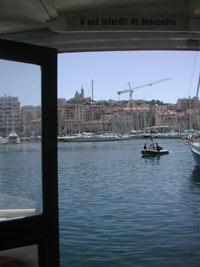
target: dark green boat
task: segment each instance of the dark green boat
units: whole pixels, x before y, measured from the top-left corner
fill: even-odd
[[[168,150],[160,149],[162,150],[150,149],[145,149],[140,152],[145,156],[156,156],[166,154],[170,153],[169,152]]]

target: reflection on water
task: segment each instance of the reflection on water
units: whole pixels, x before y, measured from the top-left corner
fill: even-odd
[[[196,165],[193,171],[191,176],[191,180],[192,180],[194,184],[199,184],[200,186],[200,168],[197,166]]]
[[[148,161],[152,163],[153,164],[159,164],[160,159],[160,155],[152,156],[146,156],[142,155],[143,160],[147,163],[148,163]]]
[[[195,256],[196,258],[200,253],[200,219],[199,221],[200,213],[200,168],[196,166],[195,166],[193,170],[191,175],[191,179],[189,181],[188,193],[186,196],[188,209],[190,210],[191,229],[194,231],[192,233],[193,241],[190,248],[191,254]]]
[[[0,205],[0,209],[6,209],[29,208],[34,208],[41,209],[42,207],[41,198],[42,200],[42,191],[41,168],[41,142],[35,142],[33,143],[25,143],[10,145],[9,144],[0,146]]]

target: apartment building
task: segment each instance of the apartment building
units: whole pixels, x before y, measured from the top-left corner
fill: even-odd
[[[200,102],[197,97],[186,99],[178,99],[177,104],[160,104],[139,102],[132,108],[127,108],[126,103],[114,101],[102,102],[103,101],[96,102],[86,99],[84,101],[84,96],[83,91],[80,95],[76,92],[75,101],[67,101],[64,99],[58,99],[58,133],[64,134],[69,133],[91,132],[95,130],[103,130],[117,132],[129,132],[133,130],[144,130],[148,127],[155,126],[167,126],[178,129],[191,128],[200,129]],[[78,98],[81,102],[77,102]]]
[[[6,136],[13,131],[15,131],[19,136],[21,133],[21,124],[20,107],[20,103],[18,99],[18,97],[14,97],[8,96],[5,95],[4,97],[0,97],[0,136]]]

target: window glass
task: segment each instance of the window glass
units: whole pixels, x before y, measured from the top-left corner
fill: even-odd
[[[1,81],[0,104],[0,189],[0,220],[22,217],[40,213],[42,208],[42,200],[41,157],[41,73],[40,66],[4,60],[0,60]]]

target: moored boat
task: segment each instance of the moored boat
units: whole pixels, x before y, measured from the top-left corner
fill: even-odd
[[[20,139],[16,132],[11,132],[8,136],[8,142],[6,143],[11,144],[19,144],[20,143]]]
[[[196,165],[200,167],[200,142],[198,141],[191,141],[190,144],[190,149],[191,151],[196,164]]]
[[[8,140],[8,138],[4,137],[6,138],[2,137],[0,137],[0,145],[7,144]]]
[[[110,134],[111,135],[106,135],[100,134],[102,135],[90,134],[76,134],[78,135],[68,136],[58,137],[58,141],[67,142],[94,142],[111,141],[118,141],[122,140],[119,136]]]

